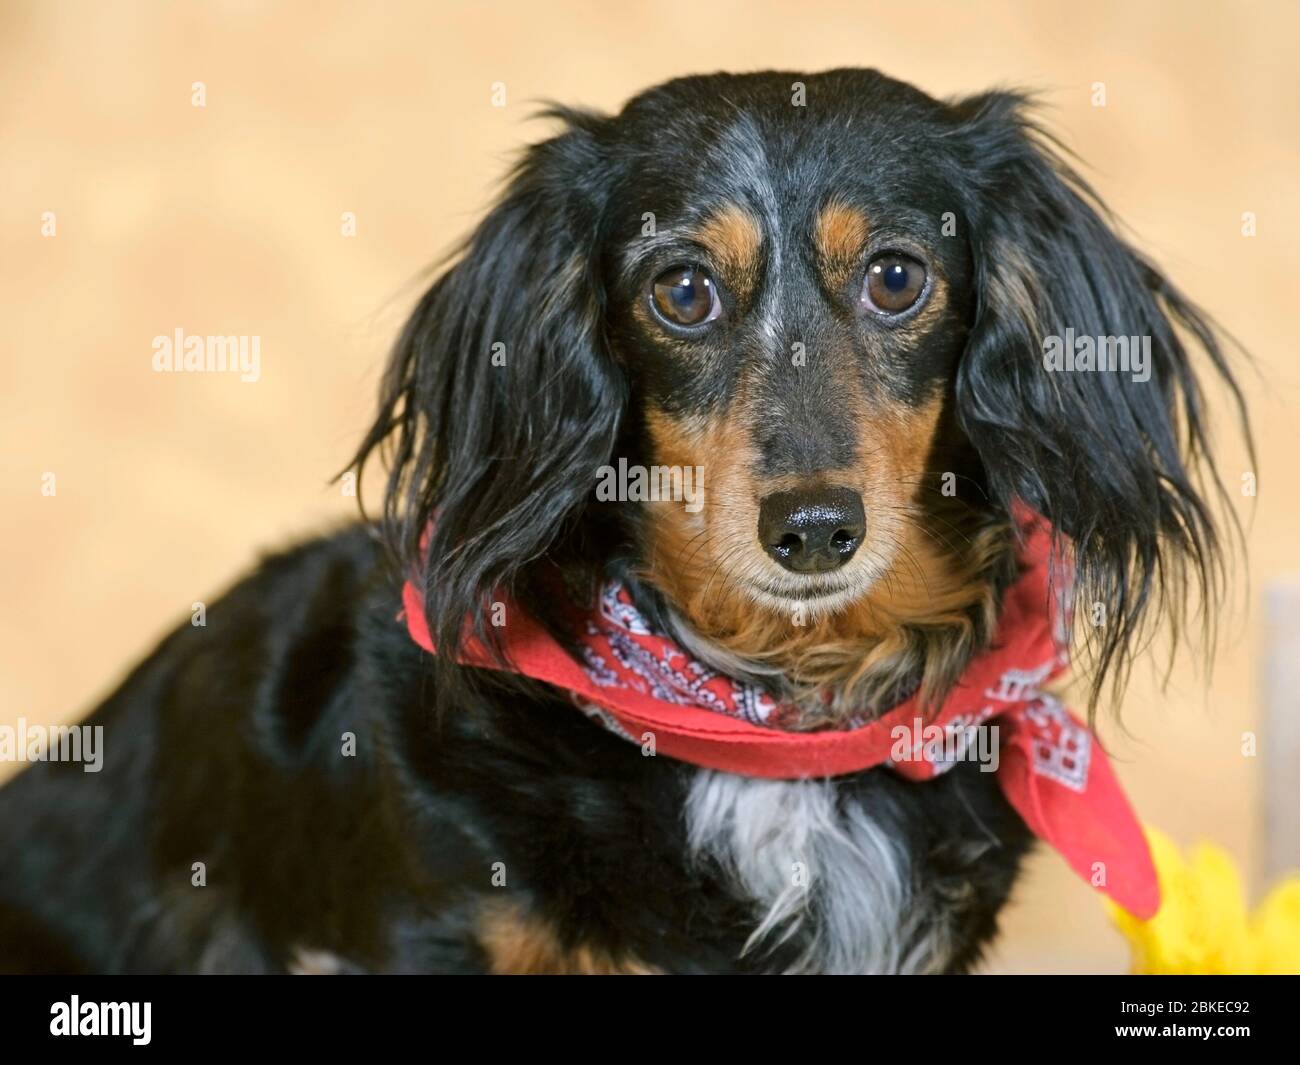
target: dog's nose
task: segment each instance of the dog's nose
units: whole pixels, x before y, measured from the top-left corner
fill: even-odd
[[[759,537],[767,553],[786,569],[801,573],[827,572],[843,565],[852,557],[862,540],[865,529],[865,516],[861,496],[846,487],[814,490],[779,492],[765,497],[761,502],[759,512]]]

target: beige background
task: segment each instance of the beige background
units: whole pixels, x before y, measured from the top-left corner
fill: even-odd
[[[1239,597],[1210,686],[1185,654],[1164,695],[1142,674],[1125,702],[1131,737],[1106,731],[1142,814],[1184,843],[1213,837],[1252,867],[1260,853],[1260,762],[1240,756],[1240,733],[1256,724],[1263,585],[1292,570],[1300,504],[1300,377],[1293,345],[1300,257],[1295,39],[1300,20],[1291,4],[1168,3],[782,4],[698,3],[95,4],[47,2],[0,4],[0,722],[72,720],[83,713],[196,600],[209,601],[261,551],[348,517],[353,503],[327,484],[366,424],[382,356],[417,291],[421,269],[477,221],[513,151],[542,131],[525,117],[538,97],[614,110],[631,93],[673,75],[722,69],[877,66],[941,96],[1009,84],[1045,89],[1051,124],[1088,163],[1093,181],[1154,257],[1255,353],[1259,377],[1248,377],[1263,469],[1250,537],[1250,565],[1233,570]],[[1121,970],[1127,954],[1093,900],[1053,856],[1042,855],[1022,884],[991,965],[994,970]],[[179,327],[196,334],[260,334],[262,380],[151,373],[151,339]],[[1234,486],[1248,463],[1222,418],[1223,468]],[[1258,214],[1258,237],[1241,236],[1242,211]],[[490,107],[490,85],[505,82],[508,107]],[[339,236],[344,211],[358,216],[356,238]],[[207,84],[207,107],[190,106],[194,81]],[[41,236],[44,211],[57,213],[57,237]],[[57,474],[57,496],[40,495],[43,473]],[[1105,82],[1107,106],[1091,106],[1092,83]]]

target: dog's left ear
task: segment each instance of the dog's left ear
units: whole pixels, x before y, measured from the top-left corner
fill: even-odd
[[[384,534],[405,576],[423,570],[425,613],[437,645],[439,670],[453,670],[468,618],[481,641],[493,647],[498,630],[488,623],[494,597],[527,578],[530,565],[553,551],[589,498],[599,466],[608,460],[626,403],[622,376],[605,349],[599,253],[608,168],[599,141],[603,118],[557,108],[545,113],[564,122],[563,132],[530,148],[517,166],[501,198],[463,247],[458,257],[424,295],[397,341],[382,388],[379,415],[353,461],[358,475],[370,455],[385,449],[390,471],[385,498]]]
[[[1019,498],[1046,516],[1071,543],[1076,570],[1076,609],[1089,612],[1096,696],[1109,669],[1120,684],[1147,623],[1167,609],[1177,627],[1190,585],[1198,585],[1207,614],[1215,607],[1223,567],[1222,542],[1205,492],[1224,494],[1209,454],[1203,397],[1181,331],[1232,393],[1245,426],[1244,404],[1211,323],[1144,258],[1114,233],[1094,192],[1062,159],[1051,138],[1030,120],[1023,96],[997,92],[957,104],[953,135],[963,170],[956,187],[973,189],[966,211],[977,286],[977,308],[956,384],[958,418],[981,458],[991,495],[1005,508]],[[1115,370],[1087,369],[1089,344],[1094,360],[1119,353],[1121,346],[1099,338],[1125,338],[1129,365]]]

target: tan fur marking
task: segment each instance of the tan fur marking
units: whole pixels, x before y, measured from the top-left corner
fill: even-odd
[[[633,957],[616,958],[603,951],[581,943],[567,948],[549,923],[527,912],[521,903],[503,899],[491,901],[481,908],[478,923],[479,940],[488,957],[491,973],[498,975],[653,975],[658,971]]]
[[[778,667],[793,683],[805,716],[791,727],[816,728],[834,724],[847,707],[859,712],[887,697],[902,680],[922,667],[922,694],[935,695],[953,681],[975,647],[977,628],[992,629],[998,607],[988,575],[1004,561],[1009,537],[999,525],[975,525],[962,504],[943,505],[938,475],[928,471],[930,452],[942,417],[943,399],[938,395],[919,408],[868,405],[855,387],[844,398],[856,408],[858,424],[872,427],[852,469],[828,471],[820,480],[857,489],[866,503],[868,532],[859,556],[877,554],[883,571],[862,596],[837,611],[795,621],[789,613],[757,602],[744,588],[744,578],[761,579],[771,566],[756,539],[758,501],[768,493],[807,484],[806,478],[779,478],[758,482],[752,472],[757,466],[748,430],[753,418],[742,391],[726,417],[699,424],[674,419],[661,411],[649,410],[647,420],[657,463],[705,466],[704,510],[691,516],[677,503],[651,505],[647,579],[658,585],[697,632],[735,654]],[[920,506],[924,495],[940,519],[931,526]],[[829,708],[820,696],[828,690],[837,696]]]
[[[757,220],[749,211],[737,204],[726,204],[717,210],[695,229],[694,238],[707,249],[724,275],[723,279],[735,289],[739,289],[738,295],[745,297],[756,282],[762,244],[762,230]]]
[[[847,281],[860,256],[869,234],[869,222],[865,214],[855,207],[834,199],[821,210],[816,220],[814,238],[818,255],[821,261],[823,272],[830,287],[837,288]]]

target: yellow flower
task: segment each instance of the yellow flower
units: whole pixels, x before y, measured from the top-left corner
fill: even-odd
[[[1293,876],[1277,885],[1259,906],[1251,922],[1252,959],[1250,972],[1261,974],[1300,974],[1300,877]]]
[[[1161,907],[1151,920],[1142,921],[1107,899],[1106,906],[1115,925],[1129,941],[1133,952],[1132,971],[1136,974],[1243,974],[1300,973],[1300,877],[1292,877],[1275,887],[1253,915],[1248,917],[1241,879],[1229,854],[1208,842],[1197,845],[1186,862],[1172,841],[1157,830],[1146,828],[1161,892]]]

